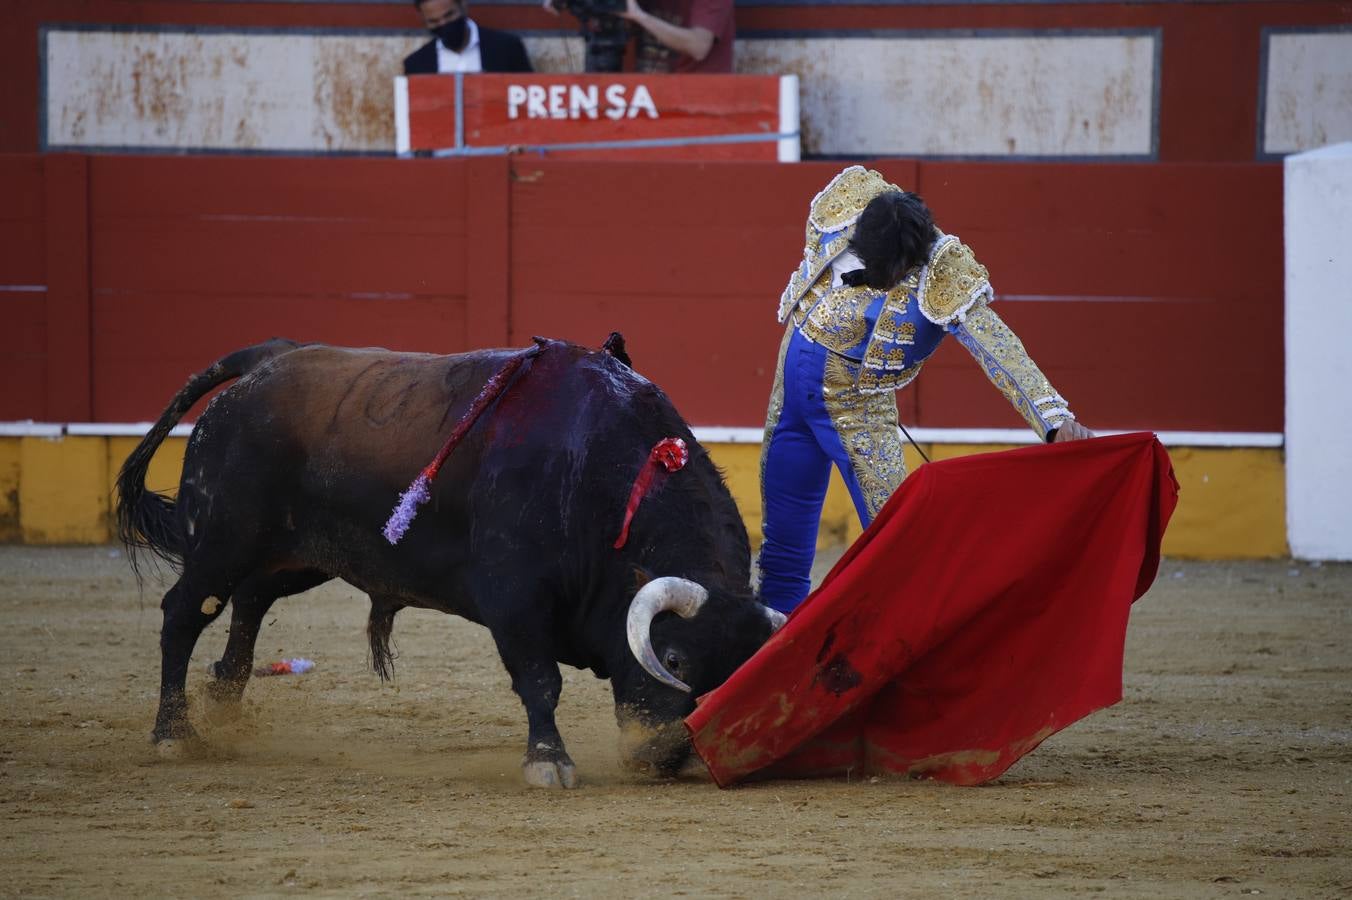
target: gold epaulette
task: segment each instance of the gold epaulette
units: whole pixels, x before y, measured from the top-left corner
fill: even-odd
[[[809,226],[825,233],[831,233],[854,224],[870,200],[885,192],[892,191],[901,192],[900,188],[887,181],[880,173],[857,165],[848,167],[836,176],[810,203]]]
[[[941,235],[932,248],[929,259],[922,271],[917,296],[919,307],[925,317],[936,324],[945,325],[962,319],[975,303],[983,298],[989,301],[993,296],[987,269],[977,261],[971,250],[954,235]]]

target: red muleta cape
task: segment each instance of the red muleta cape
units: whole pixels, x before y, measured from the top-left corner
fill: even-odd
[[[1167,453],[1151,433],[1137,433],[963,457],[924,465],[904,481],[871,525],[772,639],[721,687],[704,696],[686,722],[696,749],[721,787],[746,778],[888,773],[973,785],[994,779],[1051,734],[1121,698],[1122,659],[1129,608],[1149,587],[1157,570],[1162,536],[1176,503],[1178,488]]]

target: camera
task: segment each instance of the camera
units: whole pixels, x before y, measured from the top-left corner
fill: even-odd
[[[557,0],[559,6],[578,19],[585,45],[584,72],[620,72],[630,34],[628,21],[615,14],[626,10],[626,0]]]

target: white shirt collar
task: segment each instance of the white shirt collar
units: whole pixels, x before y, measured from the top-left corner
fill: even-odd
[[[839,287],[843,285],[842,275],[846,272],[864,268],[862,261],[851,251],[847,250],[837,256],[831,263],[832,277],[831,281],[832,287]]]

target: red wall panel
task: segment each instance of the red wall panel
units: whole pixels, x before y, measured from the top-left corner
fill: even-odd
[[[1281,173],[1278,165],[1193,166],[889,163],[882,166],[891,179],[925,194],[941,225],[974,246],[1003,298],[996,308],[1021,336],[1042,368],[1088,422],[1098,427],[1256,431],[1282,430],[1282,314]],[[779,293],[800,254],[807,202],[841,166],[823,163],[786,167],[719,165],[650,167],[520,162],[513,197],[513,343],[523,343],[531,333],[548,333],[595,345],[611,328],[625,331],[638,367],[668,389],[686,415],[699,424],[757,425],[762,418],[781,332],[772,316]],[[1022,422],[959,347],[942,349],[913,387],[900,395],[905,420],[930,427],[1019,427]]]
[[[0,155],[0,253],[0,421],[41,416],[41,399],[45,394],[46,341],[46,277],[45,198],[42,159],[34,156]],[[35,413],[34,398],[39,400]]]
[[[1283,270],[1281,170],[1280,165],[1002,165],[923,163],[919,185],[943,227],[963,237],[990,269],[1000,314],[1014,327],[1047,375],[1087,422],[1105,427],[1253,431],[1283,430]],[[935,427],[1020,422],[961,351],[950,348],[935,357],[918,383],[921,423]]]
[[[231,297],[188,293],[170,298],[164,295],[100,298],[94,309],[97,323],[93,395],[96,421],[127,422],[154,420],[189,376],[229,352],[276,336],[346,345],[399,347],[407,350],[440,351],[464,348],[464,301],[421,298],[396,302],[315,296],[266,296]]]
[[[463,163],[380,159],[302,159],[95,157],[91,199],[95,277],[101,291],[241,293],[263,282],[272,292],[360,296],[398,293],[464,295],[465,181]]]
[[[0,259],[0,420],[42,418],[42,406],[46,391],[47,345],[46,183],[42,175],[42,158],[0,154]]]
[[[466,348],[467,168],[464,162],[435,160],[95,157],[91,182],[91,250],[93,279],[94,417],[100,420],[152,419],[186,377],[232,349],[274,336],[348,344],[397,346],[404,349],[449,352]]]
[[[43,167],[46,290],[45,297],[46,365],[44,418],[60,421],[83,421],[91,418],[90,373],[91,356],[90,329],[89,212],[89,157],[69,153],[44,156]]]
[[[598,345],[611,330],[624,331],[637,368],[669,391],[681,412],[698,424],[761,425],[782,332],[774,319],[779,296],[802,253],[805,217],[810,200],[841,166],[830,162],[789,165],[750,163],[677,164],[536,162],[518,161],[512,200],[513,342],[519,344],[538,332]],[[901,184],[914,181],[914,163],[889,162],[885,172]]]
[[[696,425],[761,425],[782,329],[773,321],[777,299],[801,252],[807,203],[842,164],[675,163],[669,164],[560,161],[94,157],[88,164],[87,211],[69,210],[80,166],[0,158],[0,184],[15,184],[16,212],[3,221],[30,249],[0,257],[0,284],[61,283],[65,299],[12,291],[2,299],[7,330],[0,368],[6,379],[4,418],[64,418],[44,397],[54,374],[63,376],[70,397],[86,396],[96,421],[152,419],[189,375],[232,349],[273,336],[439,352],[491,345],[525,345],[535,333],[597,346],[612,329],[625,332],[638,369],[663,386]],[[1096,427],[1279,432],[1282,426],[1282,298],[1281,173],[1279,165],[1048,165],[887,161],[880,166],[891,179],[925,194],[942,226],[970,243],[992,272],[1000,312],[1085,420]],[[948,345],[900,398],[905,422],[935,427],[1019,427],[1019,420],[958,345]],[[81,296],[89,309],[84,352],[77,345]],[[48,250],[65,229],[72,258]],[[79,222],[87,222],[87,261],[79,257]],[[80,385],[81,352],[89,371]]]
[[[0,226],[0,268],[6,284],[43,284],[45,275],[43,256],[45,252],[43,234],[45,205],[42,157],[0,154]]]
[[[46,388],[46,316],[45,295],[40,293],[12,293],[0,296],[0,327],[4,334],[0,348],[0,421],[43,419],[43,398]]]

